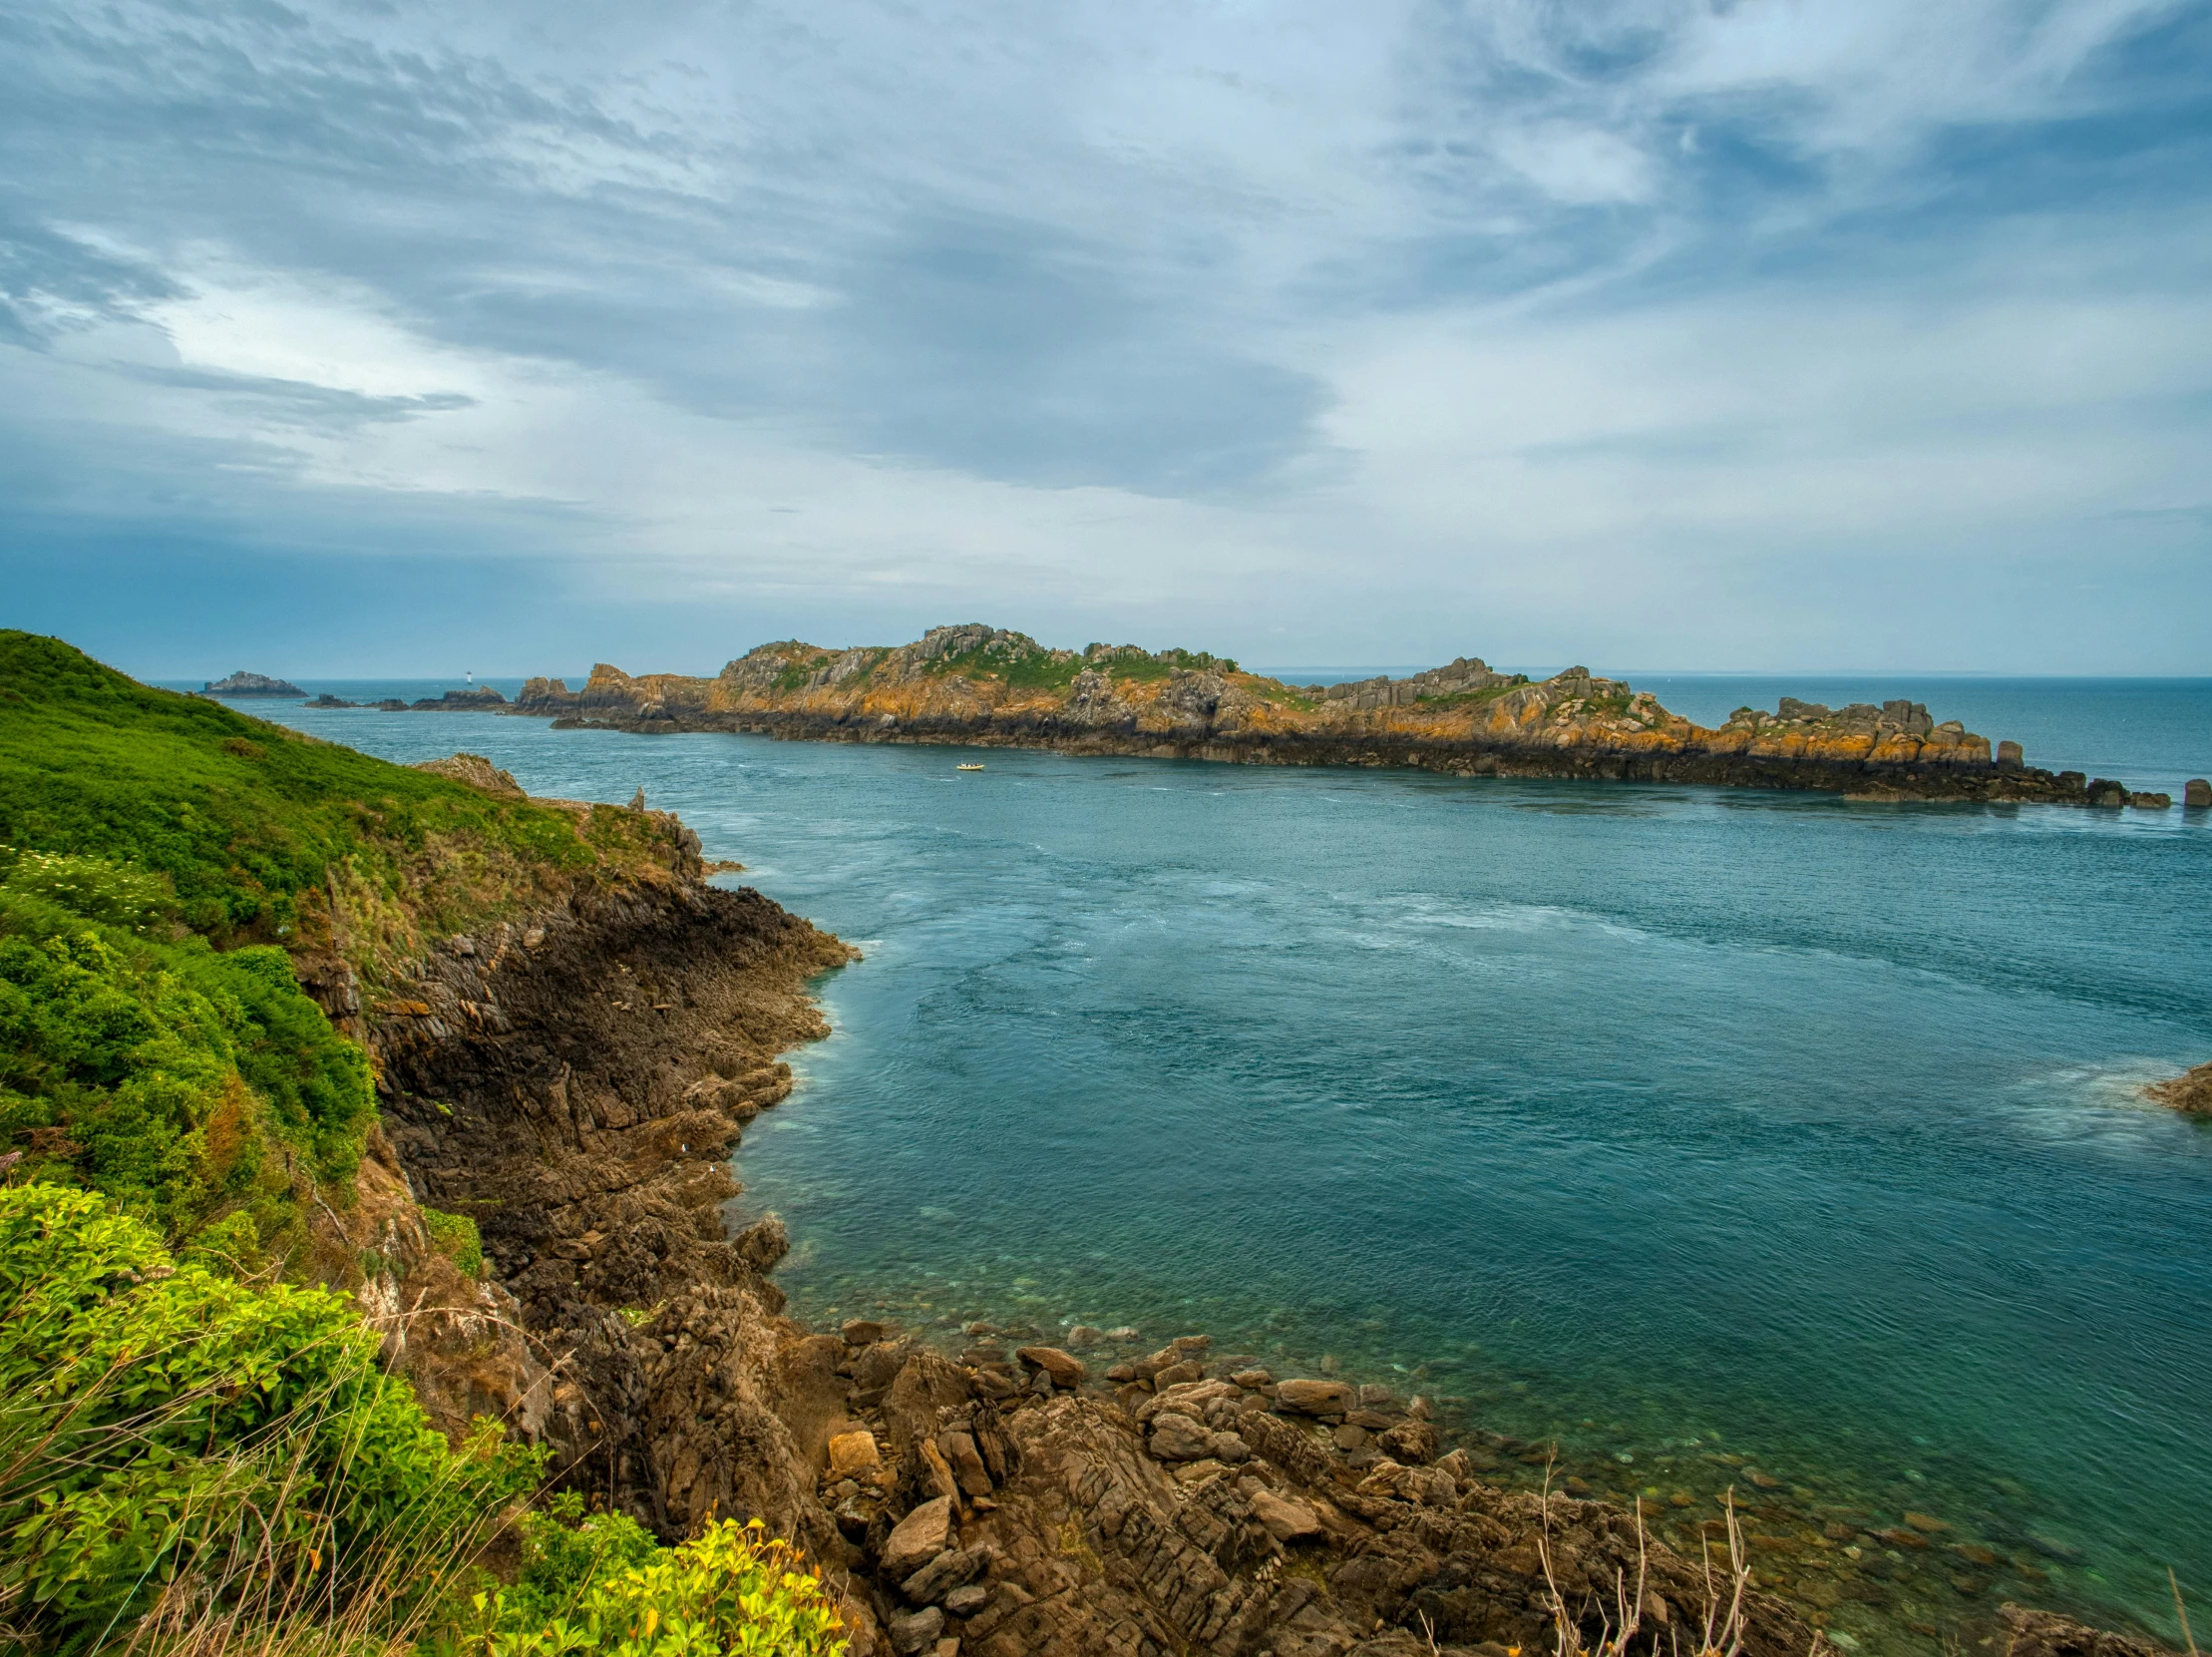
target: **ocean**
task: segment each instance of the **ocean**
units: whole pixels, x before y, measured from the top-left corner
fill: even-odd
[[[885,1314],[953,1344],[967,1320],[1055,1336],[1072,1323],[1137,1327],[1144,1349],[1196,1330],[1285,1374],[1327,1371],[1424,1394],[1514,1478],[1554,1477],[1649,1503],[1663,1534],[1730,1487],[1750,1506],[1760,1573],[1811,1606],[1848,1651],[1930,1651],[2010,1598],[2174,1630],[2166,1569],[2212,1605],[2212,1128],[2145,1103],[2140,1085],[2212,1057],[2212,813],[1847,803],[1833,796],[1063,757],[1047,753],[567,731],[500,715],[319,710],[265,701],[237,705],[397,760],[483,752],[539,793],[625,801],[640,786],[760,889],[866,951],[819,987],[835,1035],[792,1056],[801,1088],[746,1133],[738,1217],[780,1211],[796,1244],[779,1277],[803,1319]],[[1708,723],[1742,701],[1918,699],[2048,764],[2169,790],[2212,769],[2212,681],[1772,678],[1627,675]],[[342,694],[433,694],[448,684],[302,683]],[[1847,1527],[1857,1558],[1815,1539]]]

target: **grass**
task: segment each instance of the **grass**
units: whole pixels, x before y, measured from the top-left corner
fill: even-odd
[[[552,885],[649,865],[657,854],[650,822],[612,809],[576,814],[481,792],[457,781],[385,762],[241,714],[213,701],[141,685],[59,640],[0,629],[0,842],[11,850],[76,855],[167,884],[177,923],[222,950],[253,942],[298,947],[328,941],[331,912],[345,893],[369,911],[397,906],[406,912],[397,937],[372,922],[355,951],[373,975],[380,944],[410,954],[421,942],[543,895]]]

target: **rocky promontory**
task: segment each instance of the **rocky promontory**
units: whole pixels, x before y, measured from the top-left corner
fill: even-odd
[[[803,739],[1040,747],[1080,754],[1129,754],[1248,763],[1416,767],[1452,774],[1673,782],[1834,791],[1865,798],[2012,801],[2153,808],[2170,802],[2109,780],[2028,767],[2017,743],[1997,744],[1906,699],[1833,708],[1785,697],[1773,713],[1740,707],[1719,727],[1703,727],[1664,708],[1652,694],[1577,666],[1538,682],[1468,657],[1406,678],[1300,685],[1242,671],[1235,661],[1205,653],[1095,643],[1081,651],[1047,648],[1024,634],[973,624],[933,628],[913,644],[833,650],[792,640],[765,644],[730,662],[715,676],[635,675],[601,663],[577,691],[560,679],[531,678],[510,711],[553,718],[558,726],[600,726],[634,731],[729,730]]]
[[[249,697],[293,697],[305,699],[307,692],[287,680],[247,671],[239,670],[219,680],[204,681],[202,694],[226,698]]]

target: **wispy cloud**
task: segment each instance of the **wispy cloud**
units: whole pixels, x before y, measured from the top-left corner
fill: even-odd
[[[2194,499],[2212,425],[2212,75],[2208,13],[2170,0],[1640,0],[1029,6],[962,0],[922,10],[854,0],[524,6],[25,2],[0,15],[0,421],[24,488],[0,514],[0,559],[166,523],[219,586],[221,546],[415,558],[449,525],[451,558],[533,565],[575,605],[531,611],[549,651],[600,651],[610,593],[647,655],[657,628],[844,635],[959,615],[1217,640],[1243,652],[1403,659],[1473,648],[1500,657],[1593,653],[1732,665],[1869,658],[1869,627],[1898,659],[1933,665],[2190,665],[2212,582],[2163,515]],[[1981,584],[2005,624],[1976,630],[1844,581],[1826,612],[1760,598],[1852,566]],[[190,648],[174,613],[133,621],[117,593],[42,622]],[[2045,592],[2047,561],[2072,556],[2127,569],[2103,610]],[[361,612],[355,655],[394,644],[393,613]]]

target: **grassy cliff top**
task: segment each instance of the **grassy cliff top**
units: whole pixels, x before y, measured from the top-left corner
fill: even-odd
[[[436,937],[570,886],[652,873],[672,866],[667,820],[610,809],[568,809],[487,793],[450,778],[390,763],[237,712],[214,701],[145,686],[57,639],[0,629],[0,840],[8,849],[93,857],[158,877],[174,889],[176,920],[220,948],[263,941],[297,949],[324,925],[340,885],[407,906],[418,932]]]

